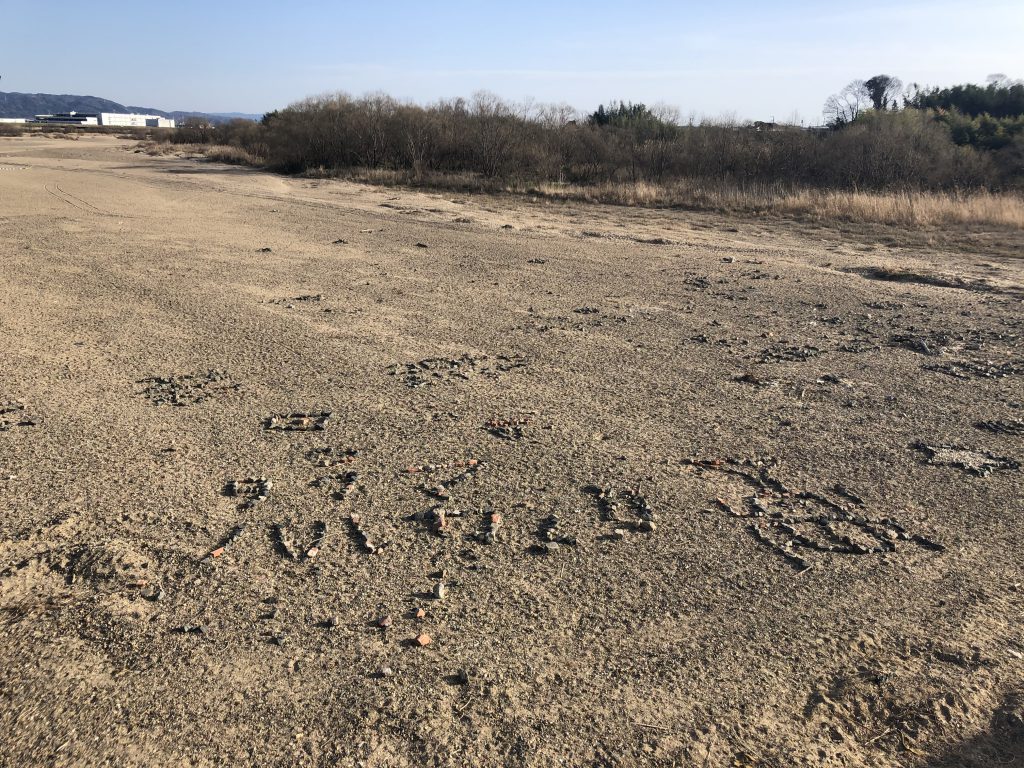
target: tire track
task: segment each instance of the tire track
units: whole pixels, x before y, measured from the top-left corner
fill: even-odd
[[[77,209],[90,214],[108,217],[119,218],[133,218],[120,214],[116,214],[97,207],[88,201],[62,189],[59,184],[54,183],[53,185],[44,184],[43,187],[46,192],[57,199]]]

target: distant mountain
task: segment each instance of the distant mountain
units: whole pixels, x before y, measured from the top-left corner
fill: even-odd
[[[263,115],[243,113],[207,113],[191,111],[166,111],[148,107],[128,106],[103,98],[92,96],[44,94],[31,94],[11,92],[0,92],[0,118],[31,118],[39,114],[48,114],[69,112],[73,111],[91,113],[109,112],[114,113],[143,113],[172,118],[179,121],[192,117],[199,117],[215,123],[225,122],[235,119],[259,120]]]

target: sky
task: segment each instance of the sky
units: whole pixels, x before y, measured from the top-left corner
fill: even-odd
[[[823,101],[850,81],[882,73],[925,85],[983,82],[993,72],[1024,78],[1024,0],[953,0],[828,3],[803,0],[691,2],[559,0],[494,3],[485,1],[293,2],[190,0],[112,2],[0,0],[0,90],[101,96],[124,104],[168,110],[262,113],[314,95],[342,91],[355,95],[378,91],[419,104],[486,90],[516,102],[563,103],[588,112],[612,100],[671,104],[686,116],[820,123]]]

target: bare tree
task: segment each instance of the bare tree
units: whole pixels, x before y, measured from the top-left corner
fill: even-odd
[[[827,124],[837,127],[851,123],[856,120],[858,116],[872,105],[871,96],[864,81],[854,80],[845,87],[838,93],[831,96],[826,101],[823,112]]]

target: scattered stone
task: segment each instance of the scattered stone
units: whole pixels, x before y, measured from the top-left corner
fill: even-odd
[[[1024,435],[1024,420],[1020,419],[1013,420],[981,421],[974,424],[976,428],[999,434],[1018,436]]]
[[[315,464],[320,467],[332,467],[344,464],[354,463],[357,460],[359,452],[355,449],[345,449],[333,447],[314,448],[307,453],[306,457]]]
[[[639,488],[635,491],[628,489],[618,491],[608,488],[591,485],[585,487],[584,491],[596,497],[602,519],[608,522],[628,523],[634,531],[647,532],[652,532],[656,529],[655,516],[644,496],[640,493]],[[636,520],[623,520],[618,516],[621,511],[631,512],[635,516]],[[622,530],[621,526],[615,530]]]
[[[448,501],[451,497],[451,488],[470,479],[478,472],[482,465],[478,459],[468,459],[449,462],[441,465],[429,464],[407,466],[405,471],[409,474],[423,474],[428,475],[444,471],[461,470],[446,480],[435,482],[426,481],[419,484],[418,489],[429,497],[442,501]]]
[[[961,446],[949,445],[930,446],[920,442],[912,444],[912,448],[924,453],[929,464],[940,466],[951,466],[961,468],[976,476],[985,477],[998,470],[1016,470],[1020,468],[1020,464],[1013,459],[995,456],[986,452],[972,450]]]
[[[233,546],[240,536],[245,532],[246,525],[239,525],[234,527],[224,539],[200,562],[209,563],[218,558],[222,557],[229,548]]]
[[[806,345],[796,346],[784,346],[778,345],[762,350],[757,360],[760,363],[779,362],[802,362],[818,356],[822,351],[815,347]]]
[[[439,600],[443,600],[447,595],[448,591],[446,585],[442,582],[436,582],[433,588],[432,592],[434,599]]]
[[[332,244],[337,245],[341,245],[348,244],[348,241],[344,239],[339,238],[334,241],[332,241]]]
[[[562,532],[559,519],[556,514],[551,514],[539,524],[537,535],[541,542],[538,549],[546,554],[553,554],[559,551],[562,546],[577,546],[577,538]]]
[[[16,427],[33,427],[39,423],[27,414],[24,401],[16,400],[0,404],[0,432],[5,432]]]
[[[380,618],[377,622],[377,626],[382,629],[390,628],[393,624],[393,617],[389,614]]]
[[[257,249],[256,253],[269,253],[273,250],[269,247],[264,247]]]
[[[320,553],[327,530],[326,522],[318,521],[312,525],[313,534],[310,546],[305,548],[299,546],[296,537],[292,534],[290,526],[282,524],[275,524],[272,529],[275,542],[280,553],[290,559],[298,561],[315,559]]]
[[[294,308],[294,302],[321,302],[323,299],[323,294],[308,294],[289,298],[278,299],[268,302],[272,304],[286,305],[286,308]]]
[[[380,678],[387,678],[393,676],[394,672],[390,666],[383,666],[378,670],[377,675]]]
[[[384,544],[380,544],[373,542],[367,533],[362,529],[361,524],[362,520],[360,514],[352,514],[349,519],[350,532],[352,536],[360,545],[366,554],[375,554],[383,548]]]
[[[461,380],[468,380],[476,374],[492,378],[499,378],[501,374],[517,368],[525,367],[527,363],[523,356],[514,355],[510,356],[502,355],[492,359],[486,356],[474,356],[467,353],[458,358],[426,358],[417,362],[393,365],[387,372],[391,375],[397,376],[404,385],[411,388],[417,388]]]
[[[406,519],[419,522],[423,522],[432,532],[441,537],[447,536],[451,530],[449,517],[450,518],[463,516],[461,510],[455,509],[449,509],[442,507],[435,507],[431,509],[419,511],[407,517]]]
[[[158,601],[162,599],[163,595],[162,587],[158,584],[150,584],[142,587],[140,591],[140,596],[147,600],[154,601]]]
[[[226,484],[224,490],[225,495],[241,499],[239,505],[241,509],[248,509],[260,502],[266,500],[273,486],[273,482],[264,476],[260,476],[231,481]]]
[[[315,487],[327,490],[335,501],[342,502],[356,489],[359,476],[357,472],[351,471],[347,472],[330,474],[318,478],[310,483]]]
[[[841,484],[837,484],[832,488],[836,493],[859,506],[863,506],[864,502],[862,498]]]
[[[488,432],[496,437],[512,441],[516,441],[522,439],[525,427],[530,423],[529,417],[516,417],[505,419],[491,419],[484,423],[484,427]]]
[[[792,490],[772,475],[764,462],[730,459],[701,460],[687,459],[682,464],[703,471],[721,473],[739,479],[755,491],[743,499],[743,508],[738,510],[721,498],[715,500],[717,505],[732,517],[750,520],[747,529],[752,536],[802,572],[811,567],[800,551],[814,551],[831,554],[858,555],[894,553],[899,542],[912,542],[925,549],[941,552],[945,549],[942,545],[918,534],[912,534],[892,518],[873,520],[863,515],[860,510],[851,511],[838,502],[816,492]],[[864,505],[859,496],[840,486],[836,486],[836,492],[858,506]]]
[[[146,378],[138,383],[149,384],[141,393],[155,405],[166,405],[182,407],[198,404],[210,398],[238,391],[241,385],[233,380],[226,371],[212,369],[204,373]],[[3,417],[3,409],[0,407],[0,422]]]
[[[35,426],[38,422],[27,415],[25,405],[19,401],[12,401],[0,405],[0,432],[7,431],[16,427],[21,428]]]
[[[422,607],[416,609],[414,616],[417,619],[424,619],[426,615],[426,611]]]
[[[824,385],[828,384],[841,386],[847,388],[852,388],[853,386],[852,382],[837,375],[833,374],[825,374],[817,379],[816,383],[820,385]]]
[[[431,643],[432,639],[430,635],[426,633],[420,633],[415,637],[413,642],[418,646],[423,647]]]
[[[332,416],[331,412],[323,412],[301,413],[300,412],[282,415],[272,415],[264,423],[264,429],[278,431],[323,431],[327,420]]]
[[[926,370],[940,373],[961,379],[978,378],[1004,378],[1009,376],[1024,374],[1024,361],[1010,361],[1002,363],[997,363],[990,361],[953,361],[922,366]]]
[[[749,384],[758,389],[764,389],[774,387],[779,383],[777,379],[760,378],[752,373],[746,373],[740,376],[734,377],[733,381],[740,383]]]

